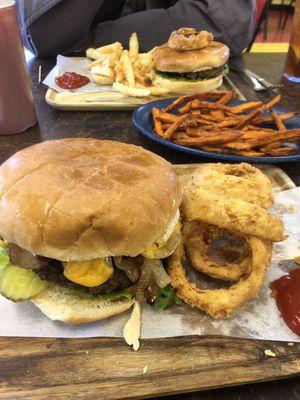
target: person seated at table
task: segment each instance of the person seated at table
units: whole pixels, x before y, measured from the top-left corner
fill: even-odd
[[[167,41],[171,32],[181,27],[193,27],[199,30],[206,30],[214,33],[215,39],[228,45],[233,56],[239,55],[248,45],[252,37],[255,13],[255,0],[113,0],[16,0],[22,37],[25,46],[36,55],[42,57],[73,53],[77,51],[82,51],[91,46],[97,47],[119,41],[126,47],[130,35],[134,30],[138,34],[141,46],[141,51],[146,51]]]

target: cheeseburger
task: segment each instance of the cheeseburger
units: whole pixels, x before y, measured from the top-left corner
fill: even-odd
[[[183,93],[207,91],[213,90],[222,85],[223,76],[226,70],[226,63],[229,57],[229,48],[225,45],[219,42],[213,41],[213,36],[210,32],[202,31],[198,32],[192,28],[182,28],[172,33],[167,43],[154,49],[153,55],[155,67],[154,82],[157,86],[167,88],[172,93]]]
[[[167,257],[174,251],[180,239],[179,212],[181,189],[172,165],[160,157],[140,147],[112,141],[73,138],[69,139],[42,142],[20,151],[8,159],[0,168],[0,233],[2,238],[0,252],[0,290],[2,295],[13,301],[33,301],[49,318],[70,323],[81,323],[99,320],[123,312],[132,306],[144,265],[150,265],[156,272],[156,276],[164,277],[165,273],[160,259]]]

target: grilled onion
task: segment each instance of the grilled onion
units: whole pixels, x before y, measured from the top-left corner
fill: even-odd
[[[145,299],[146,292],[147,288],[151,285],[151,282],[153,274],[153,269],[156,264],[156,260],[152,260],[148,259],[145,258],[141,270],[140,278],[137,284],[136,296],[136,300],[139,302],[143,302]]]
[[[155,281],[159,288],[163,288],[167,286],[171,283],[171,279],[170,278],[166,272],[160,260],[156,260],[157,262],[154,267],[153,269],[153,273]]]
[[[116,256],[113,260],[117,268],[118,268],[124,271],[128,277],[132,282],[136,282],[139,278],[139,272],[136,261],[134,258],[124,257],[120,256]]]
[[[171,255],[179,245],[181,238],[181,228],[180,223],[178,223],[175,228],[171,236],[170,237],[167,242],[163,243],[154,243],[147,249],[142,253],[144,257],[151,259],[160,259],[165,258]]]

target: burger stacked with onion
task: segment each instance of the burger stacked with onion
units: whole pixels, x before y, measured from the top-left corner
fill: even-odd
[[[155,65],[154,82],[157,86],[167,88],[172,93],[184,93],[214,90],[222,85],[223,76],[226,71],[226,63],[229,57],[229,48],[225,45],[219,42],[213,41],[213,36],[210,32],[202,31],[198,32],[192,28],[182,28],[171,34],[168,43],[158,47],[154,50],[153,54]]]

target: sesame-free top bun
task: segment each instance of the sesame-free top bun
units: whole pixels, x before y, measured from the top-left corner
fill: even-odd
[[[169,72],[184,73],[193,72],[198,69],[210,67],[215,68],[222,66],[228,61],[230,49],[227,46],[219,42],[213,41],[210,45],[199,50],[178,51],[170,49],[167,44],[158,47],[154,50],[153,55],[155,66],[156,69],[163,72]]]
[[[36,254],[64,261],[73,260],[86,260],[113,255],[121,255],[136,256],[142,252],[163,232],[165,227],[177,211],[181,200],[181,191],[176,174],[171,164],[157,155],[139,147],[118,142],[78,138],[42,142],[19,151],[0,166],[0,235],[6,240]]]

